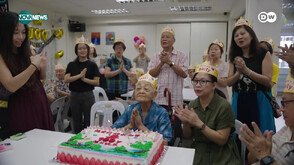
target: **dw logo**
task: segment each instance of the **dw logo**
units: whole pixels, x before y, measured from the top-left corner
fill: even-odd
[[[273,12],[267,12],[269,13],[264,12],[260,12],[258,15],[258,20],[262,23],[267,23],[265,22],[274,23],[276,21],[277,17],[275,13]]]

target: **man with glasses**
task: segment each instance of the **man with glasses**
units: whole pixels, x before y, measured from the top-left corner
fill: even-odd
[[[238,138],[245,143],[249,151],[248,158],[248,163],[253,163],[259,161],[261,165],[263,165],[294,164],[294,103],[294,79],[289,73],[287,77],[284,92],[282,98],[281,104],[282,106],[281,110],[283,114],[286,126],[285,126],[278,132],[274,136],[272,131],[265,131],[263,135],[255,122],[251,122],[254,129],[254,133],[249,129],[247,125],[244,124],[241,128],[241,134],[243,135]]]

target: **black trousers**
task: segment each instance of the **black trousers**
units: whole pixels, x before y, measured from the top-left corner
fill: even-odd
[[[81,92],[76,92],[72,91],[70,95],[70,105],[73,119],[74,127],[74,133],[76,134],[80,132],[83,128],[85,128],[90,125],[90,113],[92,105],[95,103],[95,99],[94,96],[93,91]]]

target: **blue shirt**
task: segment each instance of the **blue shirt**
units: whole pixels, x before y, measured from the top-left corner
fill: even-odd
[[[135,106],[137,109],[140,115],[143,125],[149,129],[151,131],[156,131],[164,136],[162,137],[170,142],[171,142],[172,138],[172,130],[170,121],[169,116],[167,112],[164,108],[152,101],[150,108],[146,116],[144,121],[143,122],[142,116],[142,112],[141,108],[140,103],[138,103],[128,106],[123,114],[119,118],[111,127],[112,128],[121,128],[125,126],[130,123],[131,119],[132,112]],[[137,130],[137,127],[134,127],[133,130]]]
[[[123,72],[122,72],[111,78],[106,78],[107,86],[107,92],[109,93],[116,94],[120,94],[127,93],[129,83],[129,79],[127,75]],[[121,62],[117,59],[115,54],[108,58],[105,64],[105,67],[109,67],[110,69],[110,71],[115,71],[119,69],[121,64]],[[133,67],[131,61],[123,56],[122,58],[124,65],[125,69],[129,71]]]

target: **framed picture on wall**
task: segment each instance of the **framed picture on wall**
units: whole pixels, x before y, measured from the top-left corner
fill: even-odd
[[[113,45],[113,44],[115,40],[115,32],[106,32],[106,45]]]
[[[91,35],[91,42],[96,45],[100,45],[100,32],[92,32]]]

